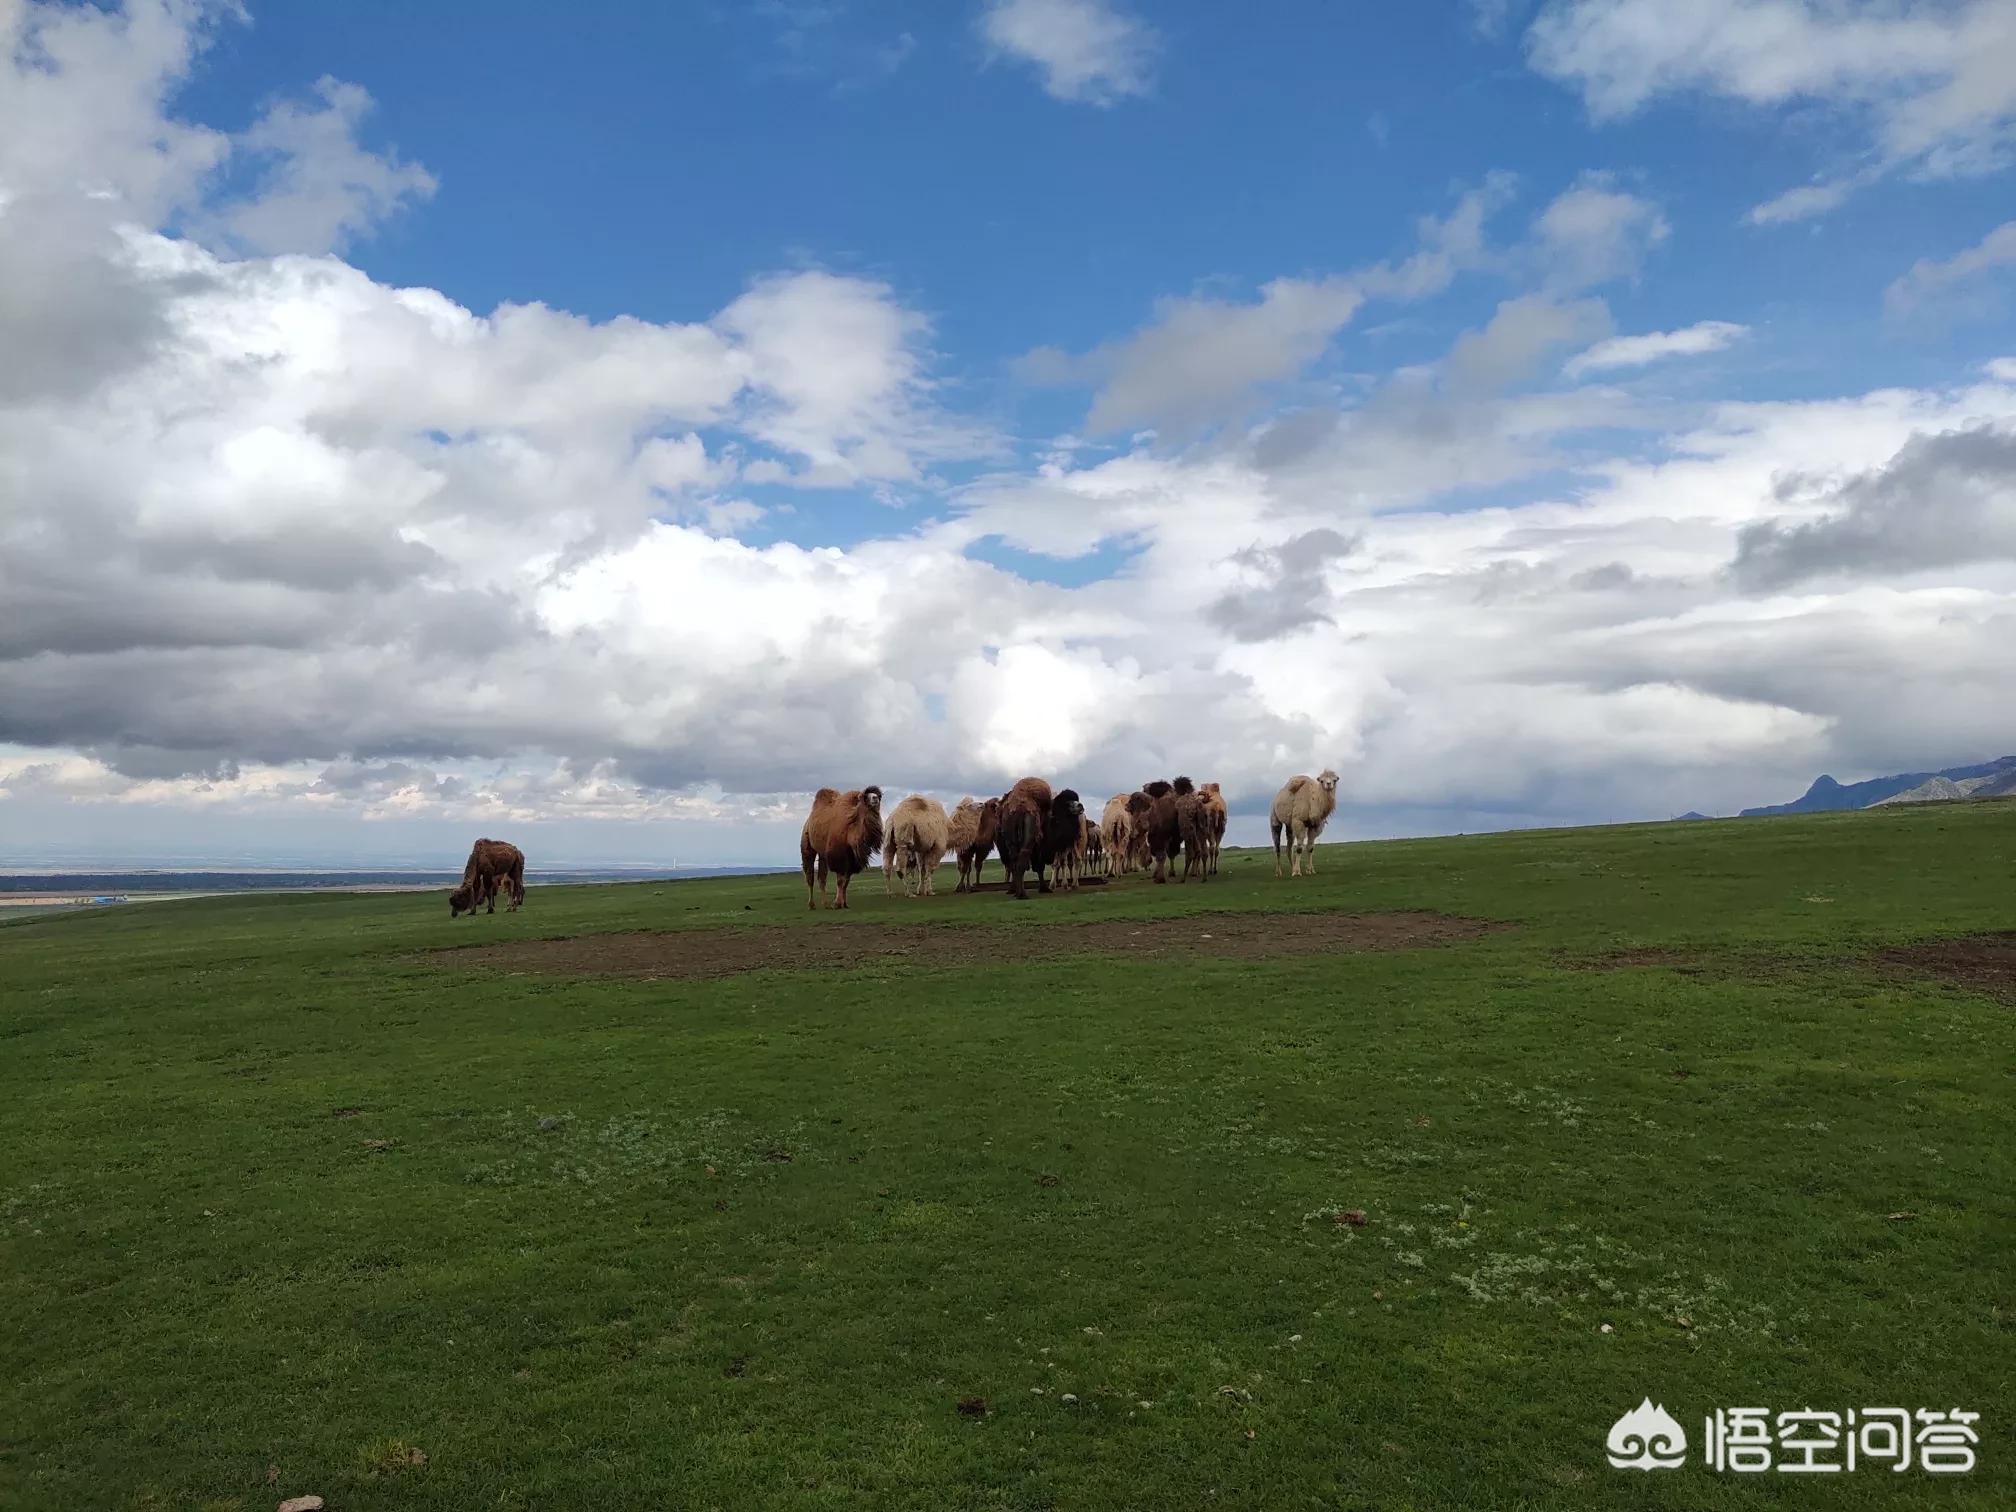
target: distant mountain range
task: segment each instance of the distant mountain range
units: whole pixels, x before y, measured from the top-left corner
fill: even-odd
[[[1742,809],[1740,817],[1861,809],[1883,805],[2008,796],[2016,793],[2016,756],[2006,756],[1993,761],[1939,771],[1897,774],[1844,785],[1829,775],[1819,776],[1803,796],[1789,803]]]

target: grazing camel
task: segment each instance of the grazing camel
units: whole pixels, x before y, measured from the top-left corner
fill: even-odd
[[[808,890],[808,908],[816,909],[826,894],[829,873],[838,882],[832,908],[846,909],[850,879],[867,868],[869,856],[882,845],[881,788],[873,785],[844,793],[831,788],[819,789],[801,835],[801,867]]]
[[[1275,857],[1275,876],[1281,877],[1282,841],[1286,831],[1291,862],[1290,876],[1303,875],[1305,857],[1309,874],[1315,875],[1314,855],[1316,843],[1335,807],[1338,774],[1327,768],[1315,779],[1302,775],[1292,776],[1277,794],[1270,809],[1270,829]]]
[[[496,897],[501,890],[509,899],[509,911],[516,911],[524,901],[524,855],[514,844],[481,837],[475,844],[466,863],[461,885],[451,893],[451,919],[465,912],[473,915],[479,906],[487,905],[486,912],[494,914]]]

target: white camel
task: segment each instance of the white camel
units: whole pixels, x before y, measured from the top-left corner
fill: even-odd
[[[1300,775],[1292,777],[1277,794],[1270,809],[1270,828],[1275,856],[1275,876],[1281,877],[1283,831],[1287,832],[1291,862],[1290,876],[1302,876],[1306,857],[1308,874],[1315,875],[1314,855],[1316,843],[1335,807],[1338,775],[1326,768],[1317,778]]]
[[[898,877],[902,880],[906,894],[912,897],[934,895],[934,876],[949,846],[949,819],[941,802],[925,795],[913,794],[901,801],[891,813],[885,838],[885,887]]]

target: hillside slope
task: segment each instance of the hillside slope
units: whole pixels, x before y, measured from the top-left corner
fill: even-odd
[[[1800,798],[1790,802],[1743,809],[1738,816],[1746,818],[1798,813],[1830,812],[1865,808],[1906,794],[1938,779],[1957,784],[1978,780],[1982,796],[1997,796],[2016,789],[2016,756],[2006,756],[1993,761],[1937,771],[1896,774],[1843,785],[1830,775],[1822,774]]]

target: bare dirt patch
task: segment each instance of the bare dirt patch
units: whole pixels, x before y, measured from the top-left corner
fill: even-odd
[[[1890,947],[1877,953],[1877,959],[1893,969],[1919,976],[1927,976],[1965,987],[2005,1003],[2016,1004],[2016,931]]]
[[[1606,953],[1600,956],[1572,959],[1562,962],[1571,969],[1607,971],[1634,968],[1664,968],[1691,975],[1700,974],[1704,968],[1702,958],[1697,954],[1673,948],[1653,946],[1629,948]]]
[[[1511,926],[1426,912],[1371,914],[1198,914],[1172,918],[1050,923],[1034,927],[969,925],[810,926],[617,933],[513,942],[430,952],[436,964],[555,975],[684,980],[720,978],[761,970],[818,971],[879,962],[966,964],[1002,961],[1022,962],[1076,955],[1196,955],[1248,960],[1446,946]]]

